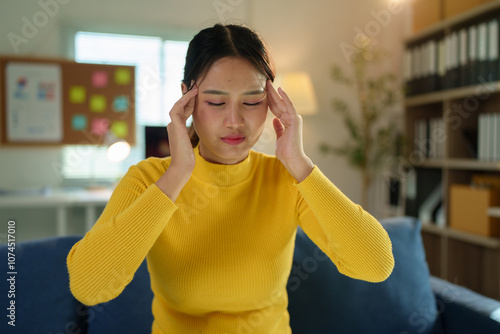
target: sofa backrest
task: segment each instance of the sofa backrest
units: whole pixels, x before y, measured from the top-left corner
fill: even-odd
[[[412,218],[397,218],[380,221],[391,238],[395,260],[395,267],[390,277],[382,283],[370,283],[349,278],[339,273],[335,266],[307,236],[300,228],[297,233],[292,272],[288,281],[289,307],[291,326],[294,334],[311,333],[331,333],[354,334],[365,333],[428,334],[442,333],[443,329],[436,306],[436,302],[429,283],[429,272],[421,239],[420,231],[421,227],[420,222]]]

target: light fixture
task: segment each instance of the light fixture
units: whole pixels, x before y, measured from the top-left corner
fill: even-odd
[[[297,111],[301,115],[309,115],[317,113],[317,102],[310,76],[308,73],[301,71],[291,71],[278,74],[274,83],[275,87],[281,87],[287,94],[289,96]]]
[[[130,144],[126,141],[122,139],[117,138],[111,131],[108,131],[105,138],[105,143],[108,147],[106,154],[108,161],[113,162],[120,162],[127,158],[131,151]]]

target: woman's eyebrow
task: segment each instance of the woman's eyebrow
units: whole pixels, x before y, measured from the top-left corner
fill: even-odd
[[[264,89],[258,89],[260,90],[255,90],[246,92],[242,95],[258,95],[262,94],[266,92]]]
[[[229,92],[226,92],[218,90],[207,90],[203,91],[204,94],[221,95],[229,95]],[[265,93],[265,91],[264,89],[260,89],[258,90],[254,90],[243,93],[243,95],[257,95]]]
[[[207,90],[203,91],[204,94],[221,95],[229,95],[229,93],[227,92],[225,92],[217,90]]]

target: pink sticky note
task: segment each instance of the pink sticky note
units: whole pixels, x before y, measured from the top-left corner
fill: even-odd
[[[108,84],[108,73],[104,71],[95,71],[92,76],[92,83],[94,87],[98,88],[102,88],[107,86]]]
[[[93,134],[100,135],[105,135],[107,132],[109,128],[110,122],[108,119],[104,118],[94,118],[92,121],[91,127],[91,131]]]

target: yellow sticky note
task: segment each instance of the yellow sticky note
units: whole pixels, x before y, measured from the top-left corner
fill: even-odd
[[[125,138],[128,134],[128,124],[124,121],[114,121],[111,126],[111,130],[115,135],[116,137],[121,138]]]
[[[80,104],[85,102],[86,96],[86,91],[85,87],[81,86],[71,86],[69,90],[69,99],[70,103],[76,104]]]
[[[119,68],[117,69],[116,69],[114,74],[115,82],[116,84],[121,85],[128,85],[131,81],[131,76],[130,69],[126,68]]]
[[[106,97],[103,95],[92,95],[90,98],[89,107],[92,112],[104,112],[106,109]]]

